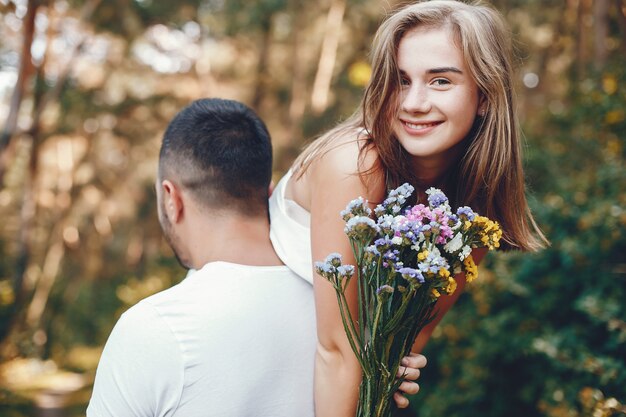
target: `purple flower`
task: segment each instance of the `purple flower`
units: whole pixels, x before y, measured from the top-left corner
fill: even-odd
[[[367,267],[374,267],[376,263],[377,263],[381,256],[380,252],[378,250],[374,245],[370,245],[365,248],[363,254],[363,259],[364,263],[363,268],[367,270]]]
[[[391,293],[395,290],[389,285],[383,285],[377,289],[375,293],[379,294],[383,292]]]
[[[449,265],[446,259],[442,257],[439,251],[435,248],[429,252],[425,260],[419,263],[418,268],[422,273],[426,273],[437,274],[441,268],[450,269]]]
[[[348,236],[352,238],[356,238],[368,240],[372,238],[379,230],[378,225],[371,218],[364,216],[357,216],[349,219],[346,224],[344,231]]]
[[[385,237],[380,238],[373,242],[376,248],[380,253],[384,252],[392,246],[393,244],[392,239],[387,236],[383,236]]]
[[[347,206],[345,210],[340,213],[342,217],[346,222],[354,217],[363,216],[370,216],[371,210],[367,204],[367,200],[365,200],[361,197],[359,197],[351,201]]]
[[[327,256],[324,262],[335,267],[341,266],[341,262],[342,258],[341,254],[334,252]]]
[[[405,183],[397,188],[389,191],[388,196],[384,201],[375,208],[375,214],[380,217],[384,214],[396,214],[401,211],[402,207],[413,192],[414,191],[414,187],[407,183]]]
[[[375,257],[381,256],[380,255],[380,253],[376,247],[377,246],[372,245],[365,247],[365,252]]]
[[[422,274],[419,270],[407,267],[402,267],[404,268],[397,269],[397,272],[401,274],[403,278],[410,282],[413,280],[415,280],[420,283],[424,283],[425,282],[424,278]]]
[[[377,220],[378,225],[382,234],[389,235],[393,233],[395,226],[396,228],[397,218],[389,214],[384,214],[379,216]]]
[[[444,193],[440,190],[432,187],[425,192],[428,196],[428,200],[430,207],[434,208],[439,207],[447,203],[448,199]]]
[[[462,206],[464,207],[459,207],[457,210],[457,216],[462,219],[466,218],[467,220],[472,221],[474,220],[475,216],[475,214],[471,208],[466,206]]]
[[[407,183],[405,183],[395,189],[390,191],[389,195],[397,198],[400,205],[404,204],[414,191],[414,187]]]
[[[388,261],[392,261],[395,262],[399,260],[398,255],[399,255],[399,251],[395,249],[391,250],[389,250],[384,253],[383,258]]]
[[[327,278],[331,278],[329,277],[336,272],[336,268],[332,265],[329,263],[316,261],[315,263],[314,261],[314,266],[317,273],[322,276]]]
[[[388,296],[394,292],[394,288],[389,285],[383,285],[377,289],[376,293],[380,300],[387,298]]]
[[[340,280],[342,278],[350,278],[353,274],[355,269],[354,266],[350,265],[342,265],[338,267],[337,268],[337,272],[339,276]]]
[[[395,269],[397,267],[401,267],[402,265],[399,258],[399,251],[396,249],[390,249],[383,253],[383,261],[382,263],[383,267],[388,268],[390,267]]]

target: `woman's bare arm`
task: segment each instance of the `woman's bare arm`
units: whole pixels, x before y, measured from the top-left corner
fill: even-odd
[[[341,253],[344,263],[355,265],[355,261],[349,241],[343,231],[345,224],[339,213],[352,200],[360,196],[371,200],[380,199],[384,193],[384,183],[377,184],[371,183],[366,187],[357,173],[358,144],[354,142],[344,144],[334,149],[315,162],[308,175],[311,202],[310,206],[312,250],[313,261],[322,260],[331,252]],[[342,323],[335,290],[325,279],[314,273],[314,286],[317,321],[318,342],[315,370],[315,409],[317,417],[352,417],[355,413],[358,396],[358,388],[361,378],[361,369],[350,346]],[[345,293],[354,318],[357,310],[356,280],[353,280]]]

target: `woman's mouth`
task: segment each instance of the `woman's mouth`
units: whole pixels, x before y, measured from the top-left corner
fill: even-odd
[[[442,123],[441,121],[425,122],[409,122],[401,119],[403,125],[408,131],[413,132],[423,132],[428,131]]]

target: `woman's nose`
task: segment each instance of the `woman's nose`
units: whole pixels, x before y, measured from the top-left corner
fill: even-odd
[[[423,88],[419,86],[413,85],[404,94],[402,102],[402,110],[408,113],[425,113],[429,111],[431,107],[430,101],[428,96],[428,92]]]

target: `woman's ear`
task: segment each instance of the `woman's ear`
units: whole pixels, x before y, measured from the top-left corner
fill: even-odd
[[[477,108],[477,116],[482,117],[486,116],[488,105],[487,100],[484,94],[482,93],[483,92],[479,93],[479,100]]]
[[[184,210],[184,204],[181,191],[175,184],[168,180],[163,180],[161,184],[163,194],[162,198],[163,200],[163,208],[166,212],[169,219],[172,223],[178,223],[182,218]]]

